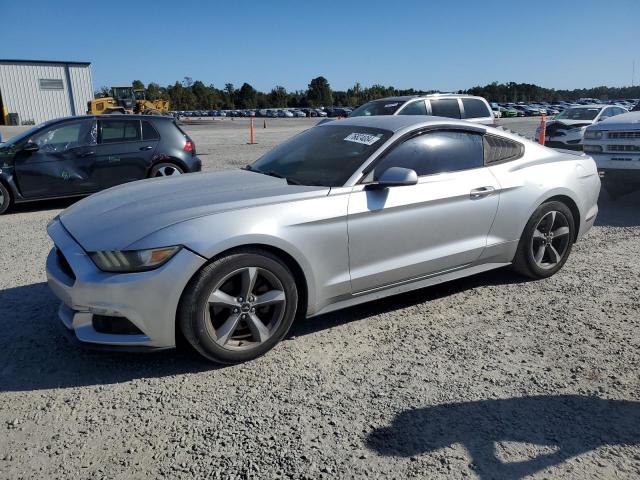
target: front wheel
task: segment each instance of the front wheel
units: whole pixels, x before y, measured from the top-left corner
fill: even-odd
[[[6,212],[9,207],[11,203],[11,197],[9,192],[7,188],[0,182],[0,215]]]
[[[513,263],[515,270],[524,275],[532,278],[539,279],[550,277],[559,271],[567,260],[571,250],[575,236],[575,222],[572,213],[564,203],[556,201],[550,201],[538,207],[528,222],[521,237]]]
[[[221,258],[208,265],[195,275],[186,288],[180,305],[178,318],[179,326],[185,338],[202,356],[219,363],[237,363],[251,360],[269,351],[286,335],[296,315],[298,296],[294,278],[287,266],[276,256],[262,250],[246,249]]]

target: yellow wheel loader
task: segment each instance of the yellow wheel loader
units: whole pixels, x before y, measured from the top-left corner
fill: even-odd
[[[144,90],[135,90],[129,86],[111,87],[112,96],[97,98],[88,102],[87,114],[97,115],[104,114],[134,114],[161,115],[167,114],[169,110],[169,101],[160,99],[153,101],[145,99]]]

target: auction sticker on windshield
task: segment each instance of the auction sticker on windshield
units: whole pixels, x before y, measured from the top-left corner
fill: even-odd
[[[363,133],[357,133],[355,132],[348,135],[344,140],[347,141],[363,144],[370,146],[376,142],[380,139],[380,135],[375,135]]]

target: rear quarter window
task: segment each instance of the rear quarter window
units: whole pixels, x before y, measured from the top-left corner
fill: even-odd
[[[157,131],[151,123],[147,121],[142,121],[142,136],[143,140],[158,140],[160,137]]]
[[[484,161],[485,165],[492,165],[502,163],[520,158],[524,152],[524,146],[518,142],[498,136],[488,134],[484,136]]]
[[[491,115],[487,106],[482,100],[473,98],[463,98],[462,101],[465,115],[464,118],[475,118],[490,117]]]

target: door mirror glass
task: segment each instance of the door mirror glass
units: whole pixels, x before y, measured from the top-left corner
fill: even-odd
[[[390,187],[414,185],[418,183],[418,177],[416,172],[411,169],[400,167],[391,167],[384,171],[378,178],[377,182],[370,184],[370,188],[386,188]]]
[[[39,150],[39,146],[36,143],[32,142],[26,142],[22,148],[23,151],[28,152],[36,152]]]

